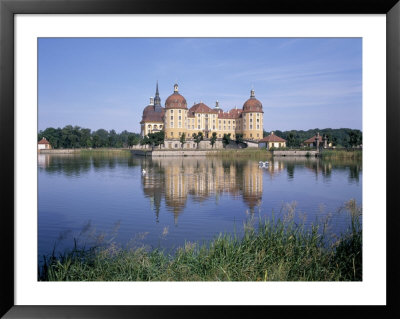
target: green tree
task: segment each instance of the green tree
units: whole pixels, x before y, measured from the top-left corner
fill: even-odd
[[[193,132],[192,136],[196,144],[197,144],[197,148],[199,148],[199,144],[203,139],[203,133],[201,132],[196,133],[198,134],[194,133]]]
[[[349,144],[352,148],[353,147],[357,146],[361,144],[362,140],[361,132],[357,130],[352,130],[354,131],[349,132]]]
[[[212,136],[210,140],[210,143],[213,149],[215,143],[216,143],[217,138],[217,134],[218,133],[214,132],[213,131]]]
[[[128,146],[131,147],[134,145],[137,145],[139,142],[140,141],[139,136],[136,135],[138,134],[130,133],[129,134],[127,140]]]
[[[182,133],[180,137],[181,148],[183,148],[185,143],[186,143],[186,134],[184,133]]]
[[[243,134],[239,133],[237,135],[236,133],[235,140],[238,145],[239,143],[243,143]]]
[[[227,133],[229,134],[224,134],[223,137],[222,142],[223,140],[223,143],[225,146],[229,144],[231,140],[231,133]]]
[[[151,145],[153,149],[153,147],[158,146],[164,143],[164,137],[165,139],[164,131],[158,131],[160,132],[150,133],[146,136],[148,136],[147,144]]]
[[[287,136],[286,141],[287,139],[287,145],[288,147],[292,147],[296,146],[296,142],[294,133],[292,132],[290,132]]]

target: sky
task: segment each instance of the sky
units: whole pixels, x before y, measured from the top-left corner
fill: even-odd
[[[213,108],[217,99],[221,108],[226,111],[232,108],[241,108],[250,95],[250,90],[254,88],[256,98],[262,102],[264,114],[264,130],[305,130],[317,128],[343,128],[362,129],[362,38],[39,38],[38,43],[38,129],[43,130],[50,127],[78,126],[95,130],[102,128],[108,130],[114,129],[118,133],[124,130],[140,133],[140,122],[143,110],[149,103],[149,98],[154,96],[156,85],[158,81],[162,107],[169,95],[173,94],[173,84],[178,83],[180,92],[186,99],[189,107],[200,101]]]

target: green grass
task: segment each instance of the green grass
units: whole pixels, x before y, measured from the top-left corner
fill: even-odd
[[[321,158],[326,159],[347,159],[362,160],[362,150],[323,150],[320,155]]]
[[[219,236],[207,244],[187,243],[172,255],[157,249],[150,251],[143,248],[133,249],[122,249],[113,244],[106,247],[93,248],[88,250],[75,248],[57,258],[53,255],[44,259],[45,263],[39,270],[39,280],[44,281],[358,281],[362,280],[362,246],[361,209],[353,200],[346,203],[345,210],[350,212],[351,221],[348,231],[333,241],[329,241],[325,229],[326,224],[314,225],[310,228],[297,224],[290,218],[277,219],[273,217],[258,224],[258,228],[246,223],[243,238],[224,234]]]

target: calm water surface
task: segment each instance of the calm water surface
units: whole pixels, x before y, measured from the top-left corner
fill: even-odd
[[[220,233],[243,233],[243,223],[253,217],[260,218],[287,213],[294,206],[297,218],[306,217],[306,223],[314,222],[317,218],[321,220],[332,213],[332,232],[341,233],[348,225],[347,215],[336,211],[347,201],[354,198],[360,206],[362,199],[362,162],[348,161],[323,161],[316,159],[299,158],[293,159],[283,158],[271,160],[268,168],[260,168],[257,160],[228,160],[217,158],[193,158],[189,157],[167,158],[146,158],[122,155],[98,156],[40,154],[38,160],[38,256],[72,247],[75,239],[82,245],[90,246],[96,243],[114,242],[123,247],[135,247],[144,245],[150,248],[162,248],[170,251],[188,241],[202,242],[213,238]],[[146,169],[146,174],[142,175],[142,169]]]

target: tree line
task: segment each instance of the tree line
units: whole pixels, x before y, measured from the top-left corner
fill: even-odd
[[[277,130],[272,132],[276,135],[283,138],[287,141],[287,147],[300,147],[304,141],[314,136],[319,132],[320,136],[327,136],[328,142],[333,144],[331,145],[339,148],[342,147],[346,148],[351,147],[362,145],[362,134],[361,130],[345,128],[335,129],[328,128],[324,129],[317,129],[311,129],[306,131],[302,130],[295,130],[283,131]],[[271,132],[264,131],[264,137],[270,135]]]
[[[67,148],[98,148],[107,147],[116,148],[129,147],[140,143],[140,134],[129,132],[125,130],[118,134],[114,129],[108,131],[104,129],[100,129],[93,131],[90,129],[77,126],[68,125],[62,128],[56,128],[50,127],[39,131],[38,136],[38,141],[44,137],[48,140],[52,147],[56,149]]]

